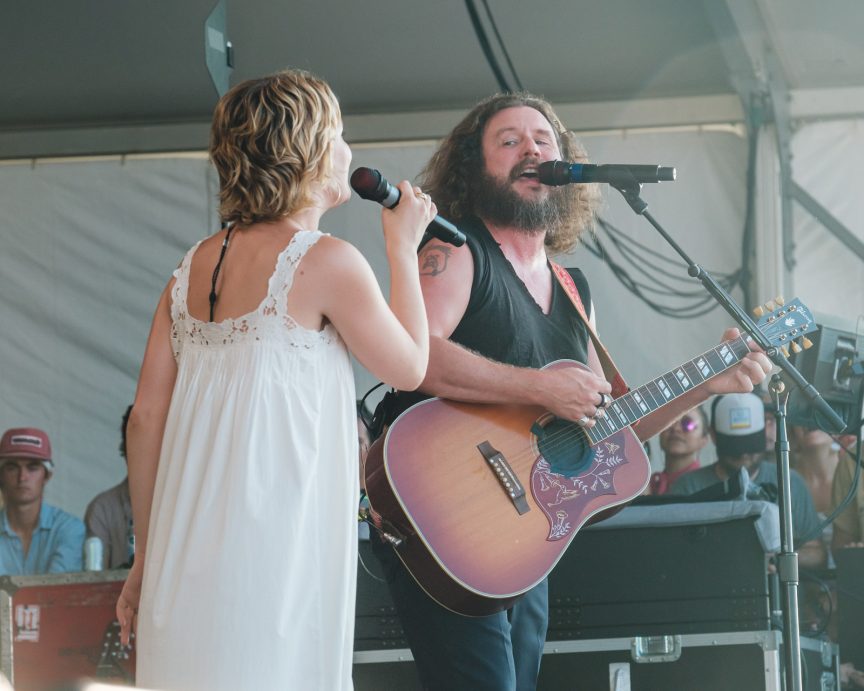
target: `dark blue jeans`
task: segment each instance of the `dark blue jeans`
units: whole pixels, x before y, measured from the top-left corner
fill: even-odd
[[[389,546],[385,546],[373,535],[373,548],[384,569],[389,588],[414,657],[424,691],[532,691],[536,686],[548,621],[548,587],[545,579],[522,597],[509,610],[483,617],[468,617],[453,613],[432,600],[419,586]]]

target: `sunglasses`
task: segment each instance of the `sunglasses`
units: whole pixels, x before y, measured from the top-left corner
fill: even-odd
[[[698,426],[698,422],[697,418],[692,417],[688,415],[684,415],[678,422],[678,424],[683,432],[691,432],[695,430]]]

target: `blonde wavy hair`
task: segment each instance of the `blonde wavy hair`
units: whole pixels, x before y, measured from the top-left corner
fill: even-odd
[[[562,158],[568,162],[588,163],[587,153],[574,134],[565,128],[551,106],[546,100],[526,92],[500,93],[484,99],[473,108],[443,141],[419,176],[420,184],[434,199],[441,214],[452,219],[462,219],[476,214],[472,201],[472,180],[479,179],[485,168],[482,146],[482,139],[487,122],[497,113],[508,108],[527,106],[539,111],[553,127]],[[600,190],[597,184],[569,185],[558,192],[569,197],[567,206],[573,211],[555,228],[546,229],[545,245],[550,255],[566,252],[575,247],[584,231],[592,228],[595,214],[600,204]]]
[[[331,150],[341,119],[338,101],[329,86],[321,79],[305,71],[289,69],[262,78],[245,81],[230,89],[217,103],[211,127],[209,154],[219,176],[219,210],[222,221],[242,226],[277,220],[313,202],[313,186],[327,181],[331,173]]]

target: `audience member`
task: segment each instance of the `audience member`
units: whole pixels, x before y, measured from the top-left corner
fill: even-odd
[[[833,524],[832,548],[836,550],[845,547],[864,547],[864,481],[864,472],[850,501],[850,502],[836,518]],[[841,439],[844,448],[841,452],[832,483],[832,511],[838,507],[848,494],[854,477],[856,461],[854,457],[856,444],[854,436]]]
[[[756,394],[730,394],[716,397],[711,408],[711,435],[717,450],[718,460],[713,464],[685,474],[676,481],[670,490],[670,494],[689,495],[736,476],[743,467],[747,469],[750,483],[754,485],[755,493],[747,493],[751,498],[758,497],[777,501],[778,482],[776,464],[763,459],[765,451],[765,416],[763,403]],[[825,565],[826,557],[825,548],[816,536],[820,523],[806,485],[798,472],[792,471],[790,476],[794,535],[800,566],[816,569]]]
[[[23,575],[80,571],[82,567],[82,553],[84,537],[84,526],[80,519],[43,502],[44,489],[54,470],[50,440],[44,431],[34,428],[14,428],[6,431],[0,441],[0,488],[6,506],[0,513],[0,574]]]
[[[790,427],[790,464],[802,477],[810,492],[816,510],[822,520],[830,513],[833,480],[839,459],[838,451],[839,447],[831,436],[823,430],[796,425]],[[830,531],[827,543],[830,547]]]
[[[674,482],[681,476],[700,467],[699,454],[706,445],[709,437],[707,415],[700,405],[675,420],[659,434],[659,444],[664,453],[664,469],[652,474],[649,484],[649,493],[653,495],[666,494]]]
[[[96,496],[87,507],[85,514],[85,523],[88,537],[94,536],[100,539],[102,546],[103,569],[116,569],[130,566],[134,558],[134,537],[132,513],[128,475],[117,485]],[[126,463],[126,428],[132,407],[130,404],[123,415],[121,426],[121,441],[119,450],[122,457]]]
[[[849,504],[837,517],[833,523],[832,550],[835,555],[838,550],[848,548],[852,549],[864,547],[864,488],[859,477],[859,482]],[[856,465],[855,453],[857,440],[853,435],[842,436],[838,461],[832,483],[832,493],[831,512],[835,510],[846,497],[852,485]],[[842,688],[864,688],[864,671],[857,670],[852,662],[845,661],[840,666]],[[841,646],[841,660],[844,660],[843,650]]]

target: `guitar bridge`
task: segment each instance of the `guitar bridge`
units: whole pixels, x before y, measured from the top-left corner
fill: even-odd
[[[530,509],[526,499],[525,489],[503,455],[491,445],[487,440],[476,446],[496,476],[502,488],[509,497],[517,511],[521,515],[527,513]]]

